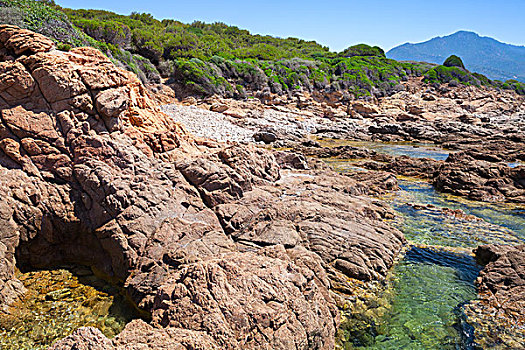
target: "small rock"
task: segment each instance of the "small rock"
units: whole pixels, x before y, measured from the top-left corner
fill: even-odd
[[[301,154],[290,152],[276,152],[274,153],[277,163],[283,168],[305,170],[309,168],[305,157]]]
[[[197,103],[197,99],[195,97],[191,96],[187,97],[182,100],[182,104],[185,105],[196,105]]]
[[[211,111],[220,113],[225,112],[228,108],[228,106],[224,104],[219,103],[215,103],[211,105],[210,109]]]
[[[274,133],[263,131],[255,133],[253,137],[256,142],[265,142],[263,143],[269,144],[276,141],[277,139],[276,135]]]
[[[56,301],[69,297],[71,294],[71,290],[68,288],[63,288],[65,289],[61,289],[53,291],[52,291],[46,294],[45,299],[51,301]]]
[[[411,114],[417,115],[421,115],[424,111],[424,109],[422,107],[414,105],[412,105],[408,107],[408,112]]]
[[[422,99],[425,101],[435,101],[436,99],[437,98],[433,95],[428,93],[424,93],[426,94],[423,94]]]

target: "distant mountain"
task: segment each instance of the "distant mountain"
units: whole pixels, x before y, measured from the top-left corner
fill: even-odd
[[[442,64],[447,57],[453,54],[461,57],[465,65],[468,70],[484,74],[491,79],[505,80],[514,79],[525,82],[525,46],[517,46],[503,43],[489,37],[482,37],[475,33],[466,31],[460,31],[448,36],[441,37],[437,37],[425,42],[415,44],[407,43],[394,48],[387,52],[387,57],[397,60],[423,61],[433,63]]]

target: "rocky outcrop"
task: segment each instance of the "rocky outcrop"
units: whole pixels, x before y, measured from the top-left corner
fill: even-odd
[[[202,332],[198,332],[173,328],[168,328],[154,327],[141,320],[133,320],[125,330],[112,340],[107,339],[99,329],[91,327],[83,327],[76,330],[69,336],[55,343],[49,350],[130,350],[156,349],[163,350],[180,349],[187,350],[191,349],[198,350],[214,350],[219,348],[212,338]]]
[[[0,105],[0,150],[2,206],[1,228],[3,268],[1,272],[6,287],[1,288],[0,299],[4,307],[20,289],[13,285],[12,275],[14,266],[15,246],[19,262],[34,266],[44,266],[69,260],[91,265],[115,280],[124,280],[138,255],[146,230],[132,229],[135,243],[129,245],[122,235],[131,234],[130,227],[147,221],[145,212],[151,209],[147,203],[167,201],[166,208],[184,193],[184,189],[174,189],[165,165],[151,156],[168,157],[176,149],[196,150],[190,138],[180,126],[170,120],[151,104],[145,91],[136,77],[115,67],[98,51],[87,48],[74,49],[66,53],[52,50],[52,45],[47,45],[48,52],[41,48],[47,39],[36,34],[28,35],[14,27],[2,26],[0,48],[4,73],[0,78]],[[114,109],[114,100],[99,97],[116,91],[125,99],[125,108]],[[19,35],[24,34],[27,41],[13,41]],[[107,111],[113,110],[112,115],[97,113],[97,109]],[[37,53],[18,57],[16,52]],[[182,175],[172,172],[173,181]],[[32,45],[37,47],[30,50],[20,48]],[[179,205],[179,211],[188,209]],[[29,41],[34,37],[35,43]]]
[[[373,279],[382,278],[405,242],[400,232],[381,222],[389,214],[385,207],[360,197],[366,186],[324,169],[309,173],[295,169],[306,162],[279,158],[293,170],[282,172],[272,152],[251,146],[210,142],[195,139],[159,109],[135,76],[114,66],[105,56],[92,48],[75,48],[68,52],[56,51],[47,38],[6,25],[0,27],[0,303],[5,312],[24,290],[14,276],[15,264],[23,268],[44,268],[64,263],[85,264],[126,290],[131,300],[152,317],[149,323],[140,320],[129,323],[118,337],[110,341],[88,327],[55,344],[54,349],[93,348],[143,349],[147,348],[230,349],[333,349],[339,316],[334,288],[343,291],[348,278]]]
[[[84,331],[78,331],[71,336],[57,343],[52,349],[75,349],[84,344],[105,344],[101,349],[239,349],[244,347],[252,349],[330,349],[334,347],[336,326],[333,321],[337,316],[326,288],[318,288],[319,280],[306,264],[302,267],[294,264],[295,255],[290,257],[281,245],[262,250],[261,254],[249,253],[231,253],[221,257],[185,265],[159,288],[156,294],[152,322],[150,326],[141,321],[132,321],[113,341],[109,341],[95,330],[90,331],[87,338]],[[295,256],[309,255],[304,249]]]
[[[90,327],[83,327],[76,330],[69,336],[61,340],[47,349],[50,350],[68,350],[72,349],[85,350],[110,350],[114,349],[112,342],[104,336],[104,335],[98,328]]]
[[[350,196],[363,194],[366,190],[361,188],[353,180],[342,177],[325,178],[308,174],[286,174],[279,184],[279,189],[261,187],[256,191],[248,194],[238,201],[217,206],[216,211],[223,226],[239,244],[245,245],[247,249],[255,244],[264,246],[279,244],[291,249],[302,245],[321,256],[323,266],[326,270],[335,269],[350,277],[363,280],[377,279],[383,277],[393,262],[393,256],[387,252],[400,249],[404,241],[402,235],[383,224],[378,220],[390,214],[387,210],[361,198],[357,199]]]
[[[373,126],[379,118],[387,123],[401,125],[402,133],[388,131],[381,127],[372,129],[372,133],[383,139],[423,139],[431,135],[408,133],[414,123],[424,125],[428,132],[435,131],[439,132],[453,127],[458,133],[466,131],[480,131],[487,123],[496,124],[492,121],[505,116],[519,116],[525,113],[524,97],[517,94],[513,91],[496,89],[482,86],[478,87],[461,85],[452,86],[448,84],[432,85],[423,82],[423,77],[412,77],[397,85],[393,93],[383,97],[376,93],[378,89],[372,88],[371,96],[355,100],[348,92],[336,91],[296,91],[292,94],[277,94],[262,90],[256,93],[258,107],[262,106],[276,110],[286,110],[306,116],[316,116],[334,119],[347,119],[362,120],[361,125]],[[255,107],[252,102],[243,102],[214,96],[202,100],[198,103],[204,108],[224,112],[224,108],[236,110],[236,114],[240,116],[249,115],[246,104],[251,104],[251,108]],[[446,139],[453,137],[445,134],[440,136]]]
[[[375,171],[388,172],[399,175],[422,178],[431,181],[438,190],[480,201],[493,202],[508,202],[525,203],[525,167],[520,165],[513,168],[503,159],[516,159],[512,156],[519,152],[515,147],[514,151],[487,153],[474,149],[470,149],[459,152],[451,152],[445,162],[427,158],[414,158],[406,156],[394,156],[361,147],[347,146],[325,147],[309,147],[301,146],[297,148],[304,154],[324,158],[352,160],[356,166]]]
[[[483,160],[478,160],[469,155],[469,152],[461,152],[459,153],[451,154],[441,168],[434,180],[434,184],[436,188],[442,191],[464,196],[471,199],[492,202],[508,201],[521,203],[525,203],[525,167],[521,166],[515,168],[511,168],[505,163],[493,163]],[[489,153],[486,157],[490,157]]]
[[[467,306],[466,311],[469,321],[475,328],[475,339],[479,346],[486,348],[490,347],[519,349],[525,347],[525,320],[523,313],[525,306],[525,245],[511,246],[486,245],[478,247],[475,251],[476,257],[479,263],[485,266],[477,280],[478,290],[478,300],[472,302]]]
[[[331,298],[327,293],[327,285],[323,285],[316,277],[311,267],[301,267],[293,263],[282,246],[275,246],[258,253],[233,253],[217,258],[185,266],[167,280],[157,293],[153,315],[154,322],[166,327],[173,327],[200,331],[212,336],[220,349],[237,349],[246,347],[252,349],[305,349],[309,348],[328,349],[334,347],[336,310],[332,306]]]

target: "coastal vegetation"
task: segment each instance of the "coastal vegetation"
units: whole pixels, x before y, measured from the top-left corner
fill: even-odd
[[[476,86],[488,86],[508,90],[513,90],[522,95],[525,94],[525,84],[515,80],[508,80],[504,82],[497,80],[491,80],[484,75],[477,73],[472,73],[466,69],[460,57],[452,55],[444,61],[443,65],[436,66],[428,70],[425,74],[424,81],[428,83],[439,83],[460,84]]]
[[[458,56],[452,56],[441,66],[417,62],[401,62],[386,58],[384,51],[380,48],[362,44],[352,46],[339,53],[333,52],[318,43],[295,38],[280,38],[262,35],[255,35],[246,30],[220,23],[209,24],[198,21],[188,24],[173,20],[157,20],[151,14],[141,13],[123,15],[101,10],[77,10],[60,7],[51,0],[40,1],[30,0],[0,0],[0,21],[36,31],[53,38],[57,43],[59,49],[66,51],[72,47],[88,45],[100,49],[117,64],[137,74],[143,82],[159,83],[163,77],[185,94],[209,95],[217,94],[229,97],[245,97],[247,91],[269,91],[280,94],[298,90],[331,92],[340,91],[356,97],[370,95],[379,97],[390,95],[402,89],[400,83],[411,77],[424,76],[425,82],[492,86],[524,93],[524,84],[517,81],[500,82],[491,80],[482,75],[467,71]]]
[[[349,47],[342,52],[338,55],[344,57],[365,56],[371,56],[386,57],[384,50],[377,46],[372,47],[368,45],[364,44],[360,44]]]
[[[459,67],[463,69],[466,69],[464,64],[460,57],[459,57],[455,55],[451,55],[444,61],[443,65],[446,67]]]

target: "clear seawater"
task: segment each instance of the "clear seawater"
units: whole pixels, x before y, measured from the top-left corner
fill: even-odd
[[[351,340],[344,346],[348,349],[472,349],[472,329],[464,320],[462,306],[477,297],[474,283],[480,269],[470,253],[471,249],[481,244],[495,243],[500,244],[523,244],[525,240],[525,207],[472,201],[436,191],[431,184],[416,179],[398,178],[400,190],[383,197],[397,213],[399,217],[391,223],[404,232],[405,236],[413,245],[402,259],[394,267],[388,293],[389,312],[375,321],[366,337]],[[427,157],[435,159],[446,159],[448,152],[433,148],[428,149],[421,146],[373,143],[368,142],[354,145],[394,155],[408,155],[414,157]],[[367,171],[356,167],[355,162],[332,159],[326,162],[340,172]]]
[[[391,281],[392,295],[390,311],[375,325],[373,339],[366,344],[356,344],[350,348],[362,349],[470,349],[473,338],[473,329],[463,321],[461,306],[476,297],[476,290],[473,283],[480,270],[472,256],[431,249],[413,247],[395,267],[393,280]]]
[[[406,180],[398,180],[401,190],[393,195],[386,198],[404,220],[396,224],[404,233],[407,239],[413,242],[430,245],[435,245],[455,247],[475,247],[482,244],[522,244],[525,240],[525,208],[514,205],[497,204],[471,201],[463,198],[437,192],[429,183]],[[470,220],[443,213],[443,208],[458,209],[467,214],[482,220]],[[415,209],[413,204],[427,205],[425,209]]]
[[[436,145],[428,143],[412,143],[404,142],[386,143],[367,141],[351,141],[341,140],[323,139],[319,141],[322,146],[330,147],[343,146],[349,146],[365,148],[381,153],[388,154],[394,156],[401,156],[403,155],[415,158],[428,158],[438,160],[446,160],[448,156],[452,151],[446,150]]]
[[[94,276],[90,269],[77,266],[69,269],[45,270],[20,273],[16,276],[28,290],[21,300],[11,307],[8,314],[0,314],[0,350],[35,350],[46,349],[57,340],[66,337],[79,327],[90,326],[98,328],[108,337],[112,337],[119,333],[129,321],[139,316],[134,307],[120,293],[119,289]]]

